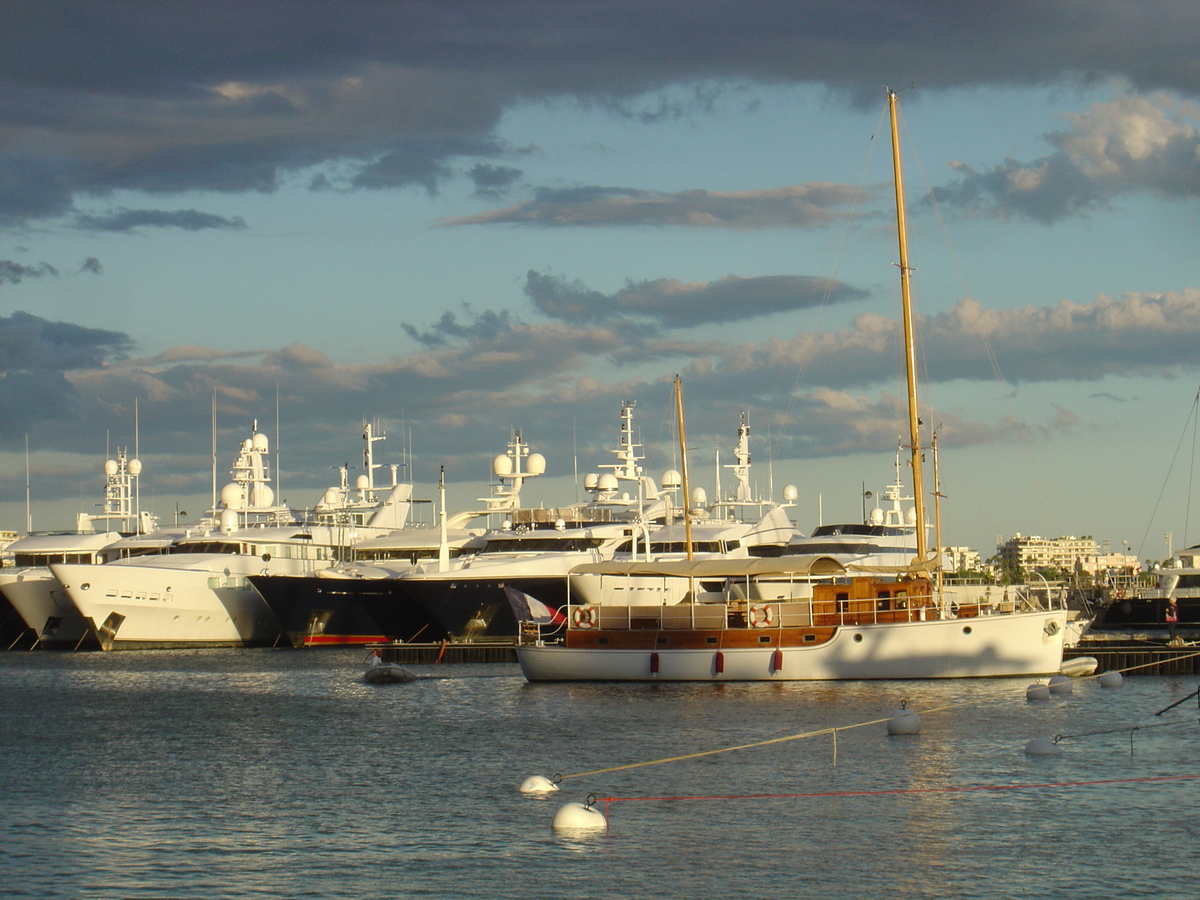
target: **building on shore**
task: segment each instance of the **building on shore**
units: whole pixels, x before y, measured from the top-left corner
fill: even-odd
[[[1098,547],[1096,541],[1090,536],[1077,537],[1071,536],[1052,538],[1017,533],[1002,544],[998,544],[997,551],[1002,566],[1010,571],[1025,573],[1044,570],[1076,571],[1084,559],[1098,559]]]

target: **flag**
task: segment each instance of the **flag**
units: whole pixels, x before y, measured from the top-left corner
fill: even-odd
[[[506,585],[504,589],[506,597],[518,622],[531,621],[545,625],[559,625],[565,623],[566,619],[558,610],[550,608],[532,596],[515,588]]]

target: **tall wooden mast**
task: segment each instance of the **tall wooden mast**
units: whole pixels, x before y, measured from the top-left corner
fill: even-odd
[[[890,116],[900,263],[902,308],[907,380],[912,474],[916,519],[917,559],[924,560],[927,556],[922,469],[923,455],[919,428],[920,424],[917,389],[913,315],[911,306],[910,285],[910,270],[908,259],[899,134],[897,123],[897,93],[889,88],[887,96]]]
[[[680,375],[676,375],[674,383],[681,455],[681,474],[685,531],[686,559],[693,560],[693,553],[691,511],[689,476],[681,381]]]

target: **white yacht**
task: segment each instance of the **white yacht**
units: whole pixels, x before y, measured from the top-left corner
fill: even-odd
[[[483,549],[448,566],[420,566],[399,579],[400,586],[438,620],[447,633],[457,637],[517,634],[517,621],[509,600],[509,590],[528,595],[552,610],[567,603],[567,573],[575,566],[618,558],[635,559],[687,557],[689,538],[692,557],[745,556],[753,543],[771,541],[785,543],[795,530],[780,507],[750,499],[748,432],[744,416],[736,454],[739,488],[733,498],[708,505],[703,490],[692,491],[690,508],[677,506],[671,493],[681,486],[681,475],[672,469],[663,474],[661,488],[642,470],[632,423],[634,402],[623,403],[616,463],[599,467],[611,471],[586,475],[583,486],[593,497],[585,504],[555,509],[516,509],[503,529],[487,533]],[[729,513],[733,507],[767,509],[767,514],[751,521],[739,521]],[[622,482],[636,489],[622,492]]]
[[[36,646],[58,649],[74,649],[84,644],[92,634],[89,622],[78,612],[49,569],[50,563],[67,563],[83,566],[103,562],[103,551],[130,534],[142,534],[155,531],[157,523],[153,516],[135,508],[136,482],[141,471],[139,459],[129,459],[126,449],[118,449],[115,458],[104,462],[105,492],[100,514],[79,513],[75,532],[27,535],[8,547],[14,558],[15,567],[0,569],[0,590],[36,637]],[[96,531],[97,523],[104,529]]]
[[[310,521],[298,521],[287,507],[276,505],[270,478],[267,437],[255,428],[240,448],[231,472],[232,481],[224,487],[208,523],[182,537],[165,556],[117,559],[98,567],[59,562],[50,569],[81,614],[92,623],[103,649],[259,645],[275,643],[281,634],[279,622],[246,577],[257,573],[307,574],[334,564],[346,555],[355,539],[393,530],[407,518],[412,485],[398,483],[393,468],[391,486],[375,488],[372,465],[352,490],[346,483],[325,492]],[[373,435],[369,426],[363,434],[369,449]]]

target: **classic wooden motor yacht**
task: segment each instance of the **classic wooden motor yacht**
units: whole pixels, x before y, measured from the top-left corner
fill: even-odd
[[[847,564],[829,556],[783,556],[750,560],[712,559],[654,562],[616,561],[576,567],[570,574],[568,602],[559,610],[530,591],[532,601],[513,605],[536,613],[524,615],[516,654],[529,681],[594,680],[803,680],[968,677],[1054,674],[1062,667],[1065,609],[951,602],[932,585],[940,560],[928,554],[925,530],[922,438],[919,427],[913,319],[895,91],[887,91],[891,126],[914,506],[915,556],[904,568]],[[685,503],[687,496],[687,461],[680,379],[675,379]]]

